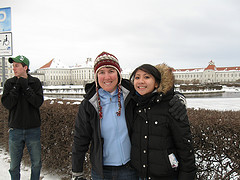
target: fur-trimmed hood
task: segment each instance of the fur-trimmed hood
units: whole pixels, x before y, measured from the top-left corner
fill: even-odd
[[[155,66],[159,71],[161,74],[161,81],[159,86],[157,90],[157,92],[165,94],[174,88],[174,75],[172,71],[172,68],[168,66],[164,63],[163,64],[159,64]]]

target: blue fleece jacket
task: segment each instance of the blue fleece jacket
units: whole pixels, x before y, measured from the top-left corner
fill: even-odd
[[[118,90],[117,89],[112,93],[110,93],[106,91],[101,88],[100,90],[99,88],[99,93],[102,109],[103,114],[103,118],[101,122],[101,135],[104,140],[103,149],[103,165],[110,166],[118,166],[126,164],[130,159],[130,155],[131,145],[127,127],[126,123],[124,105],[124,101],[122,93],[121,96],[121,115],[117,116],[116,112],[118,111],[118,98],[117,94]]]

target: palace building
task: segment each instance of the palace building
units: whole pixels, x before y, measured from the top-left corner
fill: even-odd
[[[94,81],[94,77],[93,62],[91,58],[87,58],[85,62],[80,65],[70,66],[66,66],[59,60],[53,59],[35,71],[35,73],[29,73],[32,75],[39,78],[44,86],[59,85],[84,85],[87,83]],[[211,60],[206,68],[200,68],[178,69],[173,68],[173,72],[175,76],[176,84],[183,84],[183,83],[187,84],[191,83],[195,84],[198,83],[202,84],[211,83],[218,83],[222,84],[231,83],[240,83],[240,66],[228,67],[216,67],[214,62]],[[5,60],[5,75],[6,79],[15,76],[12,69],[12,65],[8,61],[8,57]],[[125,72],[123,69],[122,76],[124,78],[129,79],[131,72]],[[0,72],[1,76],[1,83],[2,81],[2,67]],[[2,62],[0,62],[0,66],[2,66]]]
[[[94,80],[94,75],[93,62],[91,58],[87,58],[87,59],[83,64],[70,67],[63,65],[60,60],[53,59],[35,71],[38,72],[32,75],[36,76],[40,79],[39,75],[44,75],[44,79],[42,82],[44,86],[57,85],[84,85],[87,83],[93,82]],[[129,78],[130,74],[129,73],[125,74],[126,73],[122,73],[122,77],[127,78]]]
[[[199,83],[203,84],[210,83],[221,83],[219,84],[231,83],[240,82],[240,66],[228,67],[216,67],[214,62],[211,60],[206,68],[201,68],[181,69],[173,69],[173,70],[175,77],[176,83]]]

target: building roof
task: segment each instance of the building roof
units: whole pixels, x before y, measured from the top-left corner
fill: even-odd
[[[74,66],[66,66],[59,60],[57,60],[53,58],[52,60],[51,60],[47,63],[41,67],[39,68],[42,69],[49,68],[53,68],[58,69],[56,68],[63,69],[68,69],[73,68],[71,69],[80,68],[93,68],[93,63],[91,59],[92,58],[87,58],[87,59],[83,64],[77,65],[77,64]]]
[[[53,59],[41,67],[40,68],[40,69],[49,68],[51,67],[52,61],[55,59]]]
[[[205,68],[197,68],[181,69],[173,69],[173,72],[200,72],[208,70],[219,71],[240,71],[240,66],[230,67],[216,67],[214,62],[212,60],[208,63],[210,64]]]
[[[94,63],[91,58],[87,58],[87,59],[84,63],[73,65],[75,66],[69,66],[73,69],[86,68],[92,68],[93,70],[94,64]]]
[[[212,70],[216,71],[217,69],[213,61],[212,60],[208,63],[210,64],[206,67],[208,68],[203,69],[206,70]]]
[[[60,60],[57,60],[53,58],[52,60],[51,60],[47,63],[41,67],[40,68],[40,69],[51,68],[55,68],[58,69],[56,68],[62,69],[60,68],[69,69],[69,67],[64,65]]]
[[[236,70],[240,71],[240,66],[236,67],[238,66],[234,67],[220,67],[216,69],[219,71],[228,71],[235,70],[236,72]]]

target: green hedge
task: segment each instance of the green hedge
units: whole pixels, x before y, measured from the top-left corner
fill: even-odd
[[[232,179],[235,177],[240,177],[240,130],[240,111],[223,111],[225,112],[200,109],[201,110],[188,109],[188,113],[193,137],[194,147],[196,153],[197,167],[198,165],[197,179]],[[75,118],[78,110],[78,105],[72,101],[54,100],[48,100],[40,107],[42,122],[42,127],[41,125],[42,134],[41,138],[42,144],[42,151],[43,169],[46,171],[53,172],[63,176],[63,179],[69,179],[71,172],[71,151],[73,139],[73,131]],[[4,149],[8,150],[8,129],[7,124],[8,112],[1,104],[0,107],[0,144]],[[85,172],[90,176],[90,171],[89,154],[86,155]],[[24,163],[29,164],[29,158],[25,147]]]

